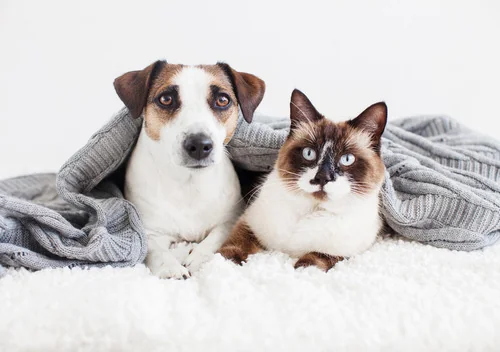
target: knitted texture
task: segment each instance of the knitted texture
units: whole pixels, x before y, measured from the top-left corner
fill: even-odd
[[[102,266],[110,264],[114,266],[129,266],[144,260],[147,249],[143,227],[135,208],[123,198],[122,192],[112,181],[104,179],[118,169],[132,149],[141,126],[141,121],[132,119],[124,109],[106,125],[93,135],[87,144],[64,164],[57,175],[47,174],[24,176],[0,182],[0,264],[38,269],[47,267]]]
[[[142,119],[133,119],[124,109],[94,135],[85,146],[64,164],[58,174],[43,174],[18,177],[0,182],[0,264],[38,269],[47,267],[82,266],[128,266],[143,261],[147,251],[144,231],[136,209],[125,199],[113,176],[119,172],[133,147],[140,131]],[[397,120],[388,125],[384,134],[382,152],[387,171],[381,197],[382,213],[391,227],[402,236],[435,246],[458,250],[475,250],[494,243],[500,235],[500,143],[471,131],[447,117],[417,117]],[[257,116],[252,124],[248,124],[240,117],[236,132],[227,148],[235,164],[247,170],[265,172],[272,169],[279,149],[288,134],[289,119]]]

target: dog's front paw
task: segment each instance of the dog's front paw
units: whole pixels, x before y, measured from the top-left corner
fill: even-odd
[[[211,251],[202,249],[199,245],[198,247],[194,248],[184,261],[183,264],[188,268],[190,272],[195,272],[199,270],[204,263],[208,261],[213,257],[214,253]]]
[[[170,279],[168,278],[177,279],[186,279],[190,277],[190,273],[188,269],[181,265],[176,259],[171,256],[166,256],[163,258],[157,258],[153,261],[147,264],[152,274],[160,278],[165,279]]]
[[[152,273],[160,278],[166,279],[170,278],[175,279],[186,279],[190,277],[190,273],[189,270],[180,264],[178,264],[174,266],[167,266],[163,265],[154,273]]]

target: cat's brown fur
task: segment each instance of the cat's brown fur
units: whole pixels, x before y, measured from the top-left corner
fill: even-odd
[[[336,123],[325,118],[318,112],[304,94],[296,90],[292,93],[291,106],[291,127],[289,135],[279,152],[275,167],[279,182],[285,185],[289,192],[297,193],[301,197],[309,198],[313,208],[326,209],[332,208],[332,194],[335,196],[332,186],[337,178],[348,180],[351,197],[372,197],[380,189],[384,175],[384,165],[380,156],[381,143],[380,139],[386,124],[387,108],[384,103],[374,104],[361,113],[356,119]],[[274,215],[260,214],[261,218],[255,215],[250,219],[247,210],[219,251],[225,257],[239,264],[246,260],[248,256],[266,248],[264,243],[270,240],[256,231],[251,224],[258,225],[259,221],[272,221]],[[314,265],[326,271],[344,258],[336,253],[325,253],[315,250],[305,250],[295,264],[295,268]],[[310,180],[310,186],[299,186],[306,174],[307,170],[317,172],[316,177]],[[318,156],[313,160],[306,160],[303,154],[305,148],[312,148]],[[355,162],[350,165],[344,165],[339,160],[347,154],[355,155]],[[319,182],[320,173],[327,173],[329,180],[325,182]],[[338,206],[333,198],[333,207]],[[282,234],[281,238],[288,238],[286,234]],[[285,213],[281,216],[286,217],[290,214]],[[317,186],[317,191],[310,190]],[[291,207],[291,214],[296,211]],[[266,202],[260,206],[267,206]]]
[[[242,264],[242,262],[246,261],[248,256],[256,253],[264,249],[255,236],[253,232],[244,220],[240,220],[235,226],[232,231],[231,234],[218,252],[223,256],[231,260],[237,264]]]
[[[356,191],[360,194],[369,191],[380,182],[384,174],[384,165],[380,156],[380,136],[383,131],[375,131],[375,138],[365,132],[359,124],[354,123],[355,119],[336,123],[327,119],[315,110],[311,112],[312,104],[307,100],[301,106],[297,102],[291,105],[291,116],[307,114],[314,117],[300,120],[294,123],[292,119],[292,129],[289,137],[280,150],[276,165],[281,177],[287,181],[296,182],[298,173],[304,168],[305,162],[301,155],[302,147],[312,147],[318,150],[328,141],[333,143],[333,149],[342,154],[349,152],[356,156],[356,162],[353,166],[340,168],[342,172],[348,172],[356,182]],[[386,115],[388,110],[383,103],[377,103],[382,104],[380,113]],[[358,116],[362,117],[368,111],[378,104],[373,104]],[[318,192],[312,195],[318,198],[323,198],[326,194]]]

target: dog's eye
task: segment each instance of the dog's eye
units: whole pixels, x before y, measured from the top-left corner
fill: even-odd
[[[217,107],[226,107],[229,105],[230,101],[230,99],[228,95],[224,94],[219,94],[217,97],[215,102]]]
[[[172,105],[173,101],[173,99],[172,95],[168,94],[164,94],[159,97],[159,101],[162,105],[167,106],[168,106]]]

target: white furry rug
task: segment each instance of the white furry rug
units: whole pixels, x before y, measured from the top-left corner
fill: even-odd
[[[500,346],[500,244],[480,251],[470,253],[449,251],[389,238],[378,243],[368,252],[339,264],[327,274],[312,267],[297,272],[292,268],[293,260],[280,253],[255,255],[244,267],[238,267],[217,256],[187,281],[160,280],[150,275],[144,266],[122,269],[71,270],[67,269],[47,270],[33,273],[10,269],[6,277],[0,279],[0,351],[265,351],[477,351],[498,350]]]

